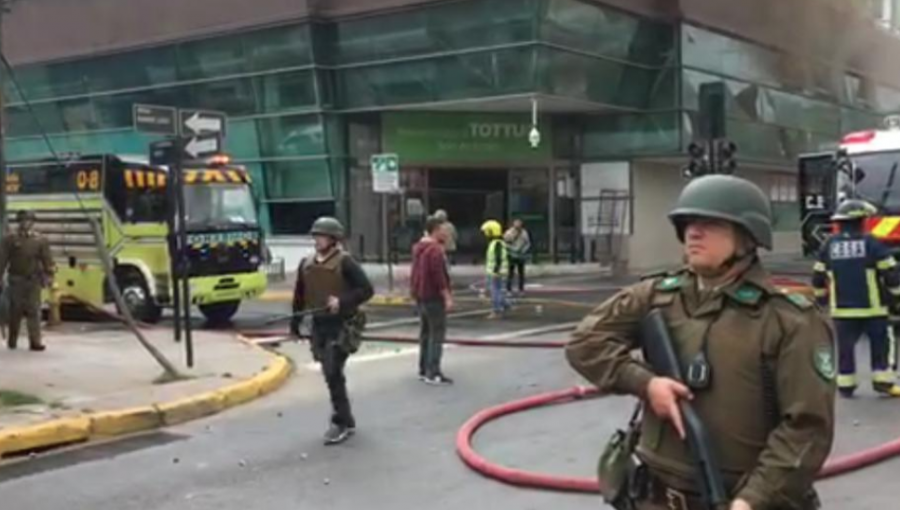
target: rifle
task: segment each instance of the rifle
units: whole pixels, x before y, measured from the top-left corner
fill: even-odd
[[[320,313],[326,312],[329,310],[328,307],[322,307],[318,308],[310,309],[278,316],[266,321],[263,325],[269,325],[288,320],[292,320],[295,318],[302,318],[309,315],[314,315]]]
[[[702,482],[701,493],[707,507],[711,510],[727,507],[730,499],[725,489],[721,471],[710,441],[710,436],[707,428],[689,402],[679,401],[679,407],[683,418],[689,448]],[[640,334],[645,358],[658,376],[667,377],[684,383],[681,367],[670,334],[659,309],[653,309],[640,324]]]

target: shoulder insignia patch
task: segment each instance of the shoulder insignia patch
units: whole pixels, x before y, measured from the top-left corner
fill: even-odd
[[[655,285],[657,290],[668,291],[679,289],[683,284],[683,278],[679,276],[670,276],[663,279]]]
[[[834,349],[829,345],[821,345],[816,348],[813,354],[813,364],[817,374],[827,382],[831,382],[836,378],[837,368],[834,359]]]
[[[804,310],[813,307],[813,302],[808,299],[808,298],[801,293],[784,293],[785,297],[793,304],[799,308]]]
[[[762,291],[754,286],[744,285],[735,291],[734,294],[735,299],[742,303],[749,304],[753,304],[757,303],[762,295]]]

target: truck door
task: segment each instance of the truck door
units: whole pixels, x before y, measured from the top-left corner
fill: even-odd
[[[836,182],[837,172],[835,168],[833,152],[801,156],[799,160],[799,184],[798,188],[800,207],[802,245],[804,256],[815,255],[821,246],[830,234],[830,218],[836,206]]]

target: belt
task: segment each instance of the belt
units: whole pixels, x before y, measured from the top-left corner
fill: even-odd
[[[708,510],[708,507],[700,494],[690,491],[685,491],[676,489],[665,484],[657,478],[650,475],[648,482],[648,493],[647,495],[651,502],[662,506],[668,510]]]

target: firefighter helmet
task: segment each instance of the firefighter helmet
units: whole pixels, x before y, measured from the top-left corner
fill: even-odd
[[[668,215],[675,227],[679,240],[684,241],[684,232],[687,220],[691,218],[710,218],[728,221],[741,227],[757,245],[772,250],[773,241],[771,205],[767,197],[759,187],[747,180],[729,175],[714,174],[697,178],[690,182],[683,190],[674,209]]]
[[[850,221],[861,220],[876,215],[877,211],[876,207],[867,201],[858,199],[848,199],[841,203],[831,218],[832,221]]]
[[[344,228],[340,221],[333,217],[324,216],[319,218],[314,222],[310,231],[310,235],[320,235],[329,236],[337,240],[343,239],[344,235]]]
[[[499,222],[495,220],[491,219],[484,222],[482,225],[480,230],[488,237],[500,237],[502,234],[502,228]]]

